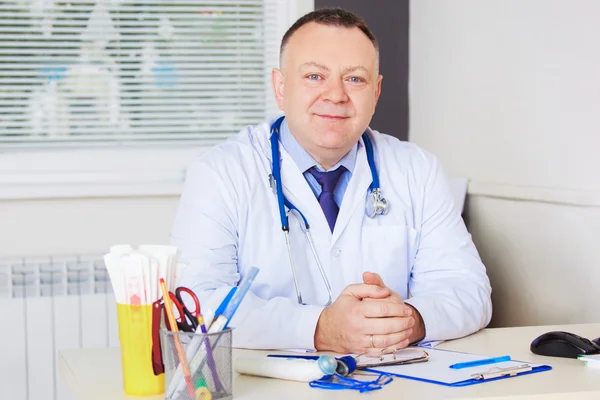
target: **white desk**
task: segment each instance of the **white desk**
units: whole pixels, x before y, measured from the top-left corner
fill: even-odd
[[[439,348],[476,353],[487,355],[509,354],[516,360],[552,365],[553,370],[545,372],[459,388],[444,387],[439,385],[398,378],[381,390],[365,394],[347,390],[337,391],[310,388],[308,384],[271,379],[234,375],[234,399],[321,399],[325,400],[355,398],[382,399],[396,398],[411,399],[551,399],[600,399],[600,369],[587,368],[580,360],[534,356],[529,350],[530,342],[540,334],[553,330],[565,330],[591,339],[600,336],[600,323],[594,324],[486,329],[466,338],[442,343]],[[119,348],[66,350],[60,352],[59,370],[77,400],[113,400],[132,399],[159,400],[164,396],[144,397],[130,397],[123,394],[122,385]],[[234,360],[237,354],[260,353],[247,350],[234,350]]]

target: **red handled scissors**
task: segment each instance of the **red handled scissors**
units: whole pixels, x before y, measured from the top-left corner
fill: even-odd
[[[191,289],[184,287],[177,287],[175,293],[169,292],[169,296],[174,309],[174,314],[176,318],[178,330],[185,332],[195,332],[199,325],[204,326],[204,322],[201,313],[199,300]],[[160,311],[164,309],[164,302],[162,297],[154,303],[155,310]],[[193,304],[194,307],[191,311],[187,306],[184,300],[184,294],[192,298],[187,304]],[[165,314],[165,325],[171,330],[172,330],[169,324]]]
[[[188,332],[196,331],[199,325],[204,326],[203,318],[201,312],[199,300],[193,291],[185,287],[176,287],[173,303],[179,312],[179,318],[177,318],[179,329]],[[182,295],[184,293],[191,297],[191,301],[194,305],[194,309],[192,311],[187,307]],[[172,300],[173,298],[173,294],[169,293]]]

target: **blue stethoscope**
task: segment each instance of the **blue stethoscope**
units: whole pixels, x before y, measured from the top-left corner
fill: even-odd
[[[331,305],[332,299],[332,292],[330,284],[326,276],[315,247],[308,222],[303,213],[284,196],[281,178],[279,143],[279,134],[280,128],[284,115],[275,121],[271,126],[271,132],[270,137],[272,161],[272,173],[269,177],[271,181],[271,185],[275,184],[282,229],[284,233],[298,301],[299,304],[305,304],[302,299],[302,295],[298,284],[295,266],[292,255],[289,237],[289,221],[285,209],[286,206],[291,213],[295,213],[302,221],[301,226],[312,252],[328,292],[328,300],[325,306]],[[372,182],[370,186],[370,192],[367,198],[365,212],[368,217],[373,218],[379,215],[385,215],[388,211],[389,207],[386,199],[382,197],[377,170],[375,165],[373,147],[370,139],[365,131],[362,136],[365,147],[368,162],[372,176]]]

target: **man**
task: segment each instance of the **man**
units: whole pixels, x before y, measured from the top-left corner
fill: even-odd
[[[189,264],[179,282],[197,292],[204,312],[213,312],[229,291],[253,265],[261,270],[234,318],[234,346],[250,348],[304,348],[348,353],[377,352],[391,347],[397,349],[422,341],[449,339],[467,335],[486,326],[491,318],[490,287],[486,272],[455,205],[437,159],[415,146],[368,128],[381,90],[382,78],[378,70],[379,58],[377,40],[358,16],[339,9],[321,9],[303,16],[288,30],[281,43],[280,68],[272,71],[272,84],[275,97],[285,117],[245,128],[236,136],[208,151],[190,166],[172,233],[172,243],[181,249],[181,259]],[[365,202],[373,204],[374,172],[387,202],[387,213],[366,215]],[[288,211],[292,204],[307,219],[313,241],[307,240],[300,214]],[[289,248],[286,241],[285,214],[289,219]],[[375,166],[368,163],[372,153]]]

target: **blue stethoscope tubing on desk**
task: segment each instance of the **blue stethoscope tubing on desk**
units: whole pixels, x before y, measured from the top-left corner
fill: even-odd
[[[307,220],[301,211],[284,196],[281,175],[279,144],[279,136],[280,126],[285,116],[281,116],[271,125],[270,136],[272,163],[272,172],[270,179],[275,182],[278,205],[282,228],[284,233],[294,281],[298,304],[304,304],[298,283],[295,266],[292,255],[289,237],[289,222],[285,208],[287,207],[291,213],[297,214],[300,218],[302,223],[300,225],[304,233],[315,259],[321,275],[328,292],[328,300],[325,306],[331,305],[332,299],[332,292],[331,287],[317,253],[310,231],[310,227]],[[365,131],[362,136],[365,147],[366,154],[372,177],[372,182],[370,186],[370,192],[367,198],[365,212],[368,217],[374,218],[378,215],[385,215],[388,211],[389,207],[386,199],[382,197],[377,169],[375,164],[373,146],[371,140]]]

